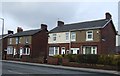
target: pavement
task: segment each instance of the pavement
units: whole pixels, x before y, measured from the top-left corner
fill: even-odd
[[[33,63],[25,62],[15,61],[7,60],[3,60],[1,61],[6,62],[17,63],[22,64],[31,65],[45,67],[53,68],[62,69],[70,70],[79,71],[84,71],[91,72],[102,73],[111,74],[120,75],[120,72],[112,70],[105,70],[97,69],[87,68],[83,68],[71,67],[58,65],[54,65],[44,64]]]

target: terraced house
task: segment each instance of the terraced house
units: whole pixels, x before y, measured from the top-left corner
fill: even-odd
[[[12,35],[14,36],[9,37],[8,40],[7,55],[14,58],[21,58],[21,56],[28,56],[32,58],[35,58],[40,56],[47,57],[47,52],[48,38],[47,31],[48,33],[47,29],[47,25],[43,24],[41,24],[41,28],[39,29],[33,30],[23,31],[23,29],[19,27],[17,29],[17,33],[15,34]]]
[[[64,22],[60,21],[58,21],[58,26],[49,31],[49,36],[48,40],[49,48],[49,56],[51,56],[61,54],[70,54],[68,53],[73,54],[106,54],[115,53],[116,39],[116,31],[113,23],[111,14],[110,13],[106,13],[105,15],[105,19],[95,20],[93,21],[89,21],[77,23],[68,24],[64,24]]]

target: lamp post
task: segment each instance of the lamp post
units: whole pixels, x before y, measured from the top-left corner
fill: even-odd
[[[0,18],[2,21],[2,32],[1,39],[2,37],[1,42],[1,53],[0,53],[2,57],[3,49],[3,40],[4,28],[4,18]]]

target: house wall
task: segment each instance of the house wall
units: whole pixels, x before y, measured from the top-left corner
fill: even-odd
[[[49,33],[48,43],[69,43],[70,41],[70,32],[61,32],[57,33]],[[69,40],[66,41],[66,33],[69,33]],[[56,41],[53,41],[53,34],[56,34]]]
[[[114,27],[111,21],[109,24],[102,29],[101,30],[101,36],[102,34],[101,39],[102,37],[101,42],[101,48],[102,46],[101,50],[102,49],[101,51],[105,54],[115,53],[116,43],[116,34],[114,30]]]
[[[6,50],[7,50],[7,37],[3,39],[3,51]]]
[[[25,44],[26,40],[26,37],[28,38],[28,43],[31,44],[32,40],[31,42],[32,38],[31,36],[24,36],[22,37],[19,38],[19,39],[21,43],[21,44]]]
[[[102,54],[101,49],[101,43],[99,42],[85,42],[87,43],[82,42],[80,43],[73,42],[69,43],[61,43],[53,44],[49,44],[49,47],[59,47],[59,54],[61,54],[61,48],[64,47],[65,47],[65,54],[67,54],[67,50],[70,50],[70,48],[79,48],[79,54],[83,54],[83,52],[82,47],[85,46],[97,46],[97,54]]]
[[[19,39],[20,43],[18,44],[27,44],[25,43],[26,41],[26,37],[28,38],[28,43],[31,44],[32,40],[31,42],[32,38],[31,36],[23,36],[21,37],[19,37]],[[16,43],[16,38],[18,37],[12,37],[12,45],[15,45]],[[8,38],[8,44],[10,44],[10,38]]]
[[[61,32],[57,33],[50,33],[49,36],[48,42],[49,44],[54,43],[70,43],[70,32]],[[77,30],[79,31],[74,31],[72,32],[76,32],[76,41],[73,42],[86,42],[86,31],[89,31],[87,30]],[[100,40],[100,30],[98,29],[94,30],[92,30],[93,32],[93,41],[91,42],[99,42]],[[66,40],[66,33],[69,33],[69,40]],[[56,41],[53,41],[53,34],[56,34]]]
[[[30,55],[34,58],[38,57],[42,57],[47,58],[48,54],[48,37],[47,30],[43,30],[39,32],[34,35],[33,34],[32,41],[32,49],[31,54],[33,55]]]
[[[81,31],[76,31],[76,42],[86,42],[86,31],[89,31],[87,30],[83,30]],[[93,41],[91,42],[99,42],[100,40],[100,30],[98,29],[94,30],[92,30],[93,32]]]

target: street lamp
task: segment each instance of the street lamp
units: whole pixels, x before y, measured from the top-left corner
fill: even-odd
[[[2,56],[3,50],[3,40],[4,28],[4,18],[0,18],[2,21],[2,29],[1,42],[1,49],[0,56]]]

